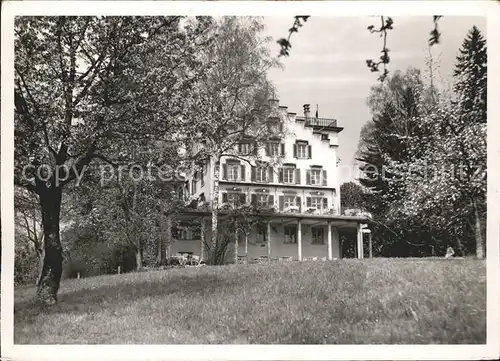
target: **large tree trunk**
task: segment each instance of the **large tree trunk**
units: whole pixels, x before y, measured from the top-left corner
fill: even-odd
[[[476,252],[476,256],[478,259],[482,259],[485,257],[484,246],[482,231],[481,226],[481,221],[480,217],[477,203],[475,199],[473,199],[472,202],[474,210],[475,226],[475,230]]]
[[[137,271],[141,270],[143,266],[142,263],[142,255],[140,247],[139,247],[137,248],[136,249],[136,269]]]
[[[163,210],[160,221],[160,234],[158,248],[158,262],[160,266],[166,266],[166,252],[167,246],[170,242],[171,234],[171,215],[165,215]]]
[[[238,264],[238,246],[239,248],[238,236],[239,234],[237,229],[235,232],[234,253],[234,263],[237,264]]]
[[[49,304],[53,304],[57,302],[57,293],[59,289],[62,272],[62,247],[60,239],[60,212],[62,196],[62,188],[52,185],[46,188],[45,184],[40,184],[38,188],[39,199],[42,211],[42,222],[44,234],[44,251],[42,268],[38,282],[37,295],[37,299],[41,302]]]
[[[209,260],[208,258],[210,264],[216,264],[217,243],[218,231],[218,219],[219,197],[219,188],[220,166],[220,157],[216,157],[216,160],[214,166],[214,171],[212,199],[212,227],[211,242],[209,252]]]
[[[42,249],[38,249],[37,247],[37,253],[39,265],[38,263],[38,273],[37,284],[40,282],[42,275],[44,260],[44,256],[43,247]]]

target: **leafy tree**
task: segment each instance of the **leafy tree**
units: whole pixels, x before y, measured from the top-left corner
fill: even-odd
[[[182,26],[180,17],[17,17],[15,25],[15,185],[24,187],[38,195],[41,209],[44,234],[44,262],[37,293],[39,300],[49,303],[56,303],[62,268],[62,249],[59,235],[62,194],[66,185],[78,178],[93,159],[105,157],[107,152],[115,152],[124,144],[129,144],[144,138],[160,136],[171,133],[180,117],[185,116],[191,90],[199,74],[204,71],[196,56],[197,48],[207,41],[205,34],[211,19],[200,18],[195,26]]]
[[[203,79],[203,85],[198,89],[196,109],[193,113],[198,115],[192,123],[196,128],[187,134],[193,135],[190,147],[194,159],[205,161],[211,160],[214,165],[212,194],[218,195],[221,160],[225,155],[239,158],[246,162],[250,162],[258,157],[257,149],[272,135],[280,135],[279,127],[274,128],[271,133],[271,126],[279,124],[280,119],[276,118],[277,108],[273,118],[267,101],[273,95],[273,87],[266,74],[269,69],[279,64],[271,57],[266,45],[271,39],[261,37],[263,26],[259,18],[250,18],[224,17],[220,22],[216,32],[217,39],[204,55],[205,61],[214,65]],[[217,246],[219,198],[214,196],[211,201],[212,223],[212,231],[208,262],[215,263],[214,253]],[[237,153],[238,144],[245,141],[253,144],[247,154]]]
[[[368,103],[374,118],[364,126],[361,132],[360,142],[358,146],[357,159],[363,163],[361,170],[363,174],[359,181],[361,185],[365,187],[372,193],[377,195],[377,202],[370,203],[369,211],[379,215],[385,212],[390,203],[404,195],[403,182],[388,182],[399,175],[388,165],[392,160],[405,162],[409,158],[408,149],[409,141],[415,137],[420,140],[425,139],[426,133],[425,129],[418,127],[415,117],[419,111],[417,104],[421,103],[420,99],[423,92],[423,86],[420,71],[414,68],[410,68],[404,73],[397,71],[383,83],[372,87],[371,93],[368,99]]]
[[[455,95],[442,96],[439,104],[418,115],[419,126],[430,130],[426,143],[414,139],[410,142],[409,152],[411,156],[407,165],[396,162],[392,165],[403,170],[408,174],[404,181],[408,196],[400,200],[398,210],[407,215],[419,216],[427,226],[445,233],[450,242],[454,242],[461,253],[470,251],[469,238],[475,239],[475,253],[478,258],[484,258],[484,228],[486,208],[486,46],[479,31],[475,26],[469,33],[457,59]]]
[[[404,179],[405,173],[399,167],[394,167],[394,163],[405,164],[422,148],[410,148],[412,144],[425,144],[430,130],[419,121],[418,116],[432,106],[433,100],[429,89],[424,86],[420,71],[410,67],[405,73],[397,71],[385,81],[373,87],[367,102],[372,112],[373,120],[368,122],[362,129],[357,154],[357,159],[362,162],[361,169],[363,176],[358,180],[366,190],[364,197],[368,209],[372,214],[374,223],[372,227],[374,251],[386,256],[395,255],[399,256],[412,254],[414,247],[425,247],[427,251],[431,249],[427,243],[433,241],[427,237],[420,237],[422,224],[415,219],[407,219],[400,214],[392,211],[398,201],[406,197],[407,191]]]
[[[364,193],[363,187],[354,182],[345,182],[340,187],[341,201],[341,205],[342,209],[346,209],[351,208],[361,209],[365,208]]]

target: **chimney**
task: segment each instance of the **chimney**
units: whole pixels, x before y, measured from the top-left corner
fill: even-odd
[[[305,104],[303,105],[304,113],[304,117],[307,119],[311,118],[310,117],[310,104]]]

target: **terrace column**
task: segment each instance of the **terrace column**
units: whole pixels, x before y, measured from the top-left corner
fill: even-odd
[[[201,247],[201,251],[200,260],[202,261],[204,260],[205,248],[205,221],[203,217],[201,217],[201,219],[200,224],[201,222],[200,231]]]
[[[361,225],[361,223],[357,223],[357,258],[359,259],[363,259],[363,235]]]
[[[245,232],[245,254],[246,264],[248,261],[248,236]]]
[[[234,260],[235,264],[238,264],[238,246],[239,248],[238,239],[238,229],[235,230],[235,235],[234,252]]]
[[[271,242],[270,238],[271,234],[271,226],[269,221],[267,224],[267,253],[268,261],[272,260],[271,259]]]
[[[297,236],[298,254],[298,260],[301,261],[302,261],[302,238],[301,225],[301,221],[299,218],[298,222],[297,231]]]
[[[332,222],[328,221],[328,260],[332,260],[333,259],[332,246],[332,232],[331,223]]]
[[[369,258],[372,258],[372,233],[370,233],[372,232],[368,233],[369,243]]]

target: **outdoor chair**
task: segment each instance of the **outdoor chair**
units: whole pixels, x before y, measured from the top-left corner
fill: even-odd
[[[197,267],[201,265],[201,257],[196,255],[192,255],[190,261],[190,265],[193,266]]]
[[[175,257],[178,261],[179,265],[183,267],[188,263],[188,258],[187,254],[183,253],[177,253],[175,256]]]

